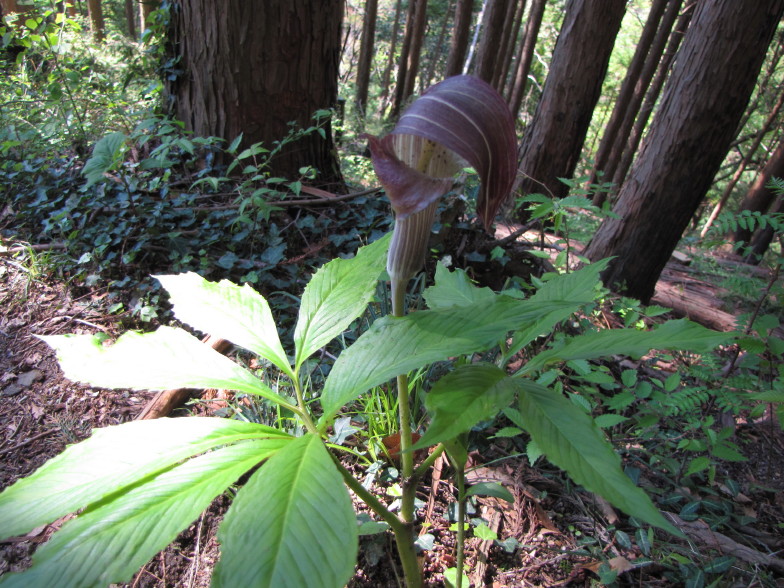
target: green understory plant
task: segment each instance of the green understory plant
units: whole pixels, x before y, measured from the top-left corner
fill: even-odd
[[[476,287],[463,271],[437,268],[434,285],[424,291],[427,309],[405,314],[398,299],[391,314],[377,319],[335,360],[320,390],[310,390],[304,384],[317,352],[351,327],[372,300],[385,265],[393,281],[393,301],[423,256],[399,244],[422,232],[405,233],[406,217],[427,234],[432,216],[421,226],[416,215],[430,207],[405,211],[394,189],[409,180],[431,184],[434,202],[451,183],[426,175],[433,157],[440,153],[433,136],[413,140],[423,172],[405,164],[406,150],[397,155],[398,138],[375,140],[376,168],[391,197],[397,215],[396,232],[359,250],[352,259],[335,259],[317,270],[303,292],[291,345],[283,345],[268,301],[249,286],[210,282],[193,273],[157,277],[170,296],[176,318],[196,330],[224,338],[260,357],[259,368],[252,371],[221,355],[182,329],[164,326],[149,334],[127,333],[111,345],[103,336],[77,335],[41,337],[56,350],[67,377],[97,386],[141,389],[220,388],[255,396],[278,413],[287,430],[241,420],[213,418],[184,418],[134,422],[99,430],[0,494],[0,518],[5,536],[15,536],[78,511],[35,553],[31,569],[0,577],[0,586],[100,586],[125,581],[197,517],[217,495],[235,487],[234,498],[218,532],[222,555],[211,580],[215,586],[341,587],[351,578],[356,563],[360,526],[372,522],[353,513],[351,493],[366,503],[376,522],[387,526],[394,536],[407,586],[423,585],[414,542],[416,488],[437,457],[445,451],[456,468],[461,504],[474,493],[510,497],[501,487],[466,486],[462,474],[467,459],[466,434],[478,423],[513,408],[521,427],[552,463],[566,470],[573,480],[643,522],[679,534],[621,468],[621,461],[593,419],[556,388],[532,376],[552,366],[618,354],[640,355],[659,347],[707,352],[726,337],[685,321],[670,321],[651,331],[625,329],[588,333],[549,345],[512,371],[508,366],[517,355],[594,300],[604,261],[572,273],[551,276],[529,297]],[[358,398],[396,378],[402,455],[400,511],[369,491],[344,465],[339,447],[329,441],[341,416],[356,410]],[[454,367],[426,386],[425,402],[429,423],[414,444],[406,374],[449,359]],[[468,96],[486,91],[471,77],[441,87]],[[494,191],[479,200],[484,222],[492,221]],[[481,159],[473,164],[485,181],[493,181],[492,166],[483,169]],[[414,462],[416,449],[429,449],[428,458]],[[462,583],[462,565],[458,562],[454,584]],[[458,519],[458,547],[462,544],[463,520]],[[431,100],[443,103],[444,94],[433,90]]]

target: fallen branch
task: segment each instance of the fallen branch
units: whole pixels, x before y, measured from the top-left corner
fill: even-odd
[[[701,520],[691,521],[685,521],[673,513],[664,512],[666,517],[692,540],[706,547],[718,550],[723,554],[733,556],[746,562],[773,569],[780,573],[784,573],[784,560],[769,554],[762,553],[750,547],[741,544],[723,534],[712,530],[707,523]]]
[[[26,245],[22,245],[0,249],[0,255],[12,255],[18,253],[23,253],[31,250],[34,251],[43,251],[57,249],[66,249],[67,245],[64,243],[57,242],[53,243],[36,244]]]
[[[161,418],[168,416],[173,410],[185,402],[192,393],[191,389],[184,388],[159,391],[136,418],[136,420],[147,420]],[[207,335],[202,341],[217,351],[224,354],[231,348],[232,344],[227,340]]]

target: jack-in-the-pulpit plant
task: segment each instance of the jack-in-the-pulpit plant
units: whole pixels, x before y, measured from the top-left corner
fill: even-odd
[[[211,577],[214,587],[339,588],[349,581],[356,567],[359,529],[350,493],[365,502],[374,515],[394,536],[407,586],[422,586],[422,575],[413,540],[416,523],[413,499],[416,485],[444,450],[459,470],[466,463],[466,432],[504,409],[536,443],[548,460],[566,470],[574,481],[642,521],[678,533],[620,467],[622,462],[591,417],[559,392],[534,380],[542,368],[570,360],[588,360],[614,354],[640,355],[653,348],[707,351],[727,337],[685,321],[671,321],[649,332],[627,329],[577,335],[539,352],[515,372],[507,369],[512,357],[594,300],[604,263],[592,264],[574,273],[553,277],[527,298],[474,286],[463,271],[438,267],[433,284],[424,292],[427,310],[381,317],[337,357],[320,391],[305,390],[306,362],[360,318],[372,299],[387,261],[396,280],[405,281],[421,265],[422,251],[409,261],[395,251],[387,258],[390,242],[409,238],[398,232],[361,248],[353,259],[334,259],[316,272],[303,292],[293,340],[283,345],[268,301],[248,286],[210,282],[193,273],[157,277],[169,294],[176,318],[191,327],[227,340],[257,355],[272,378],[237,364],[179,328],[163,327],[150,334],[127,333],[111,344],[95,335],[42,336],[55,350],[67,377],[101,387],[142,389],[219,388],[256,396],[299,424],[300,436],[245,420],[195,417],[132,422],[99,430],[0,493],[0,535],[17,536],[56,521],[57,531],[35,552],[31,569],[0,576],[1,587],[49,586],[83,588],[130,581],[134,573],[197,518],[216,496],[234,487],[234,497],[218,532],[221,555]],[[485,86],[470,77],[446,81],[413,104],[391,136],[371,140],[376,168],[393,201],[398,223],[426,211],[452,183],[453,153],[475,167],[485,183],[477,209],[488,226],[509,181],[508,171],[496,176],[496,166],[511,163],[508,119],[490,117],[489,124],[458,116],[475,95],[492,105]],[[399,512],[353,477],[327,439],[337,416],[364,394],[410,372],[452,358],[454,369],[439,380],[425,384],[429,423],[416,443],[403,448],[403,506]],[[467,487],[458,474],[459,499],[484,492],[511,499],[502,488]],[[401,396],[400,423],[410,436],[409,401]],[[416,465],[412,457],[415,449],[429,449],[429,456]],[[480,351],[493,361],[470,361]],[[403,189],[418,184],[433,187],[427,191]],[[446,132],[451,121],[458,122],[453,137]],[[415,231],[420,243],[430,227]],[[462,564],[452,574],[461,583]],[[458,145],[464,135],[473,146]]]

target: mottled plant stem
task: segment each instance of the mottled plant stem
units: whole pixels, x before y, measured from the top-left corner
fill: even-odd
[[[421,588],[423,584],[422,572],[416,554],[413,524],[402,521],[394,514],[374,495],[368,490],[333,456],[334,461],[347,486],[381,518],[389,525],[395,536],[395,541],[403,570],[407,588]]]
[[[456,588],[461,588],[462,584],[464,561],[465,522],[465,504],[466,500],[465,493],[465,471],[461,468],[457,468],[455,473],[458,489],[457,522],[456,555],[456,575],[455,584]]]
[[[410,449],[412,445],[412,436],[408,378],[407,374],[402,374],[397,377],[397,384],[399,419],[399,433],[402,486],[403,492],[401,499],[401,519],[407,523],[414,523],[414,501],[416,488],[410,483],[413,472],[413,453]],[[406,283],[392,279],[392,315],[401,318],[405,313],[405,303]]]

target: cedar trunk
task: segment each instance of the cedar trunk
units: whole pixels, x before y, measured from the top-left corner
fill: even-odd
[[[450,45],[450,50],[444,77],[449,77],[461,74],[468,49],[468,44],[473,13],[474,0],[457,0],[455,11],[454,27]]]
[[[740,207],[741,211],[759,212],[764,213],[769,209],[776,199],[776,194],[767,186],[772,178],[784,178],[784,137],[783,135],[777,147],[762,170],[758,174],[745,196]],[[735,233],[733,240],[737,243],[742,242],[749,243],[753,232],[739,227]]]
[[[631,102],[635,89],[640,86],[640,78],[642,71],[656,34],[667,3],[677,11],[677,2],[673,0],[654,0],[652,5],[632,59],[622,84],[609,121],[606,126],[595,157],[595,166],[588,184],[596,184],[600,172],[604,171],[611,151],[614,145],[626,113],[630,110]],[[593,203],[601,206],[602,202],[595,197]],[[644,90],[638,94],[645,94]],[[603,191],[597,194],[604,195]]]
[[[625,10],[626,0],[568,0],[565,18],[553,54],[550,69],[535,116],[523,140],[520,170],[523,177],[519,192],[524,195],[537,192],[560,198],[567,194],[568,188],[559,178],[570,178],[576,166],[595,106],[598,100],[612,50]],[[527,220],[527,211],[523,211],[521,220]]]
[[[521,43],[521,50],[513,82],[509,93],[508,102],[513,115],[517,117],[521,107],[526,84],[532,61],[535,47],[546,6],[546,0],[533,0]]]
[[[481,79],[492,85],[495,70],[500,56],[499,54],[502,49],[507,9],[512,0],[490,0],[487,8],[488,12],[485,16],[485,25],[482,31],[474,74]]]
[[[172,14],[171,39],[182,73],[166,84],[176,115],[198,136],[217,136],[230,141],[242,133],[244,147],[261,141],[270,149],[273,142],[286,137],[291,121],[298,127],[310,127],[314,112],[336,106],[343,0],[249,0],[223,3],[210,0],[180,0]],[[310,133],[286,147],[270,164],[275,175],[297,178],[301,167],[312,166],[320,172],[319,179],[322,184],[342,182],[330,129],[324,139],[317,133]]]
[[[95,40],[99,42],[103,41],[105,34],[105,28],[101,2],[100,0],[87,0],[88,10],[91,26],[92,33]]]
[[[704,196],[728,149],[759,74],[769,42],[784,11],[784,0],[760,0],[753,11],[735,0],[706,0],[698,4],[663,96],[662,103],[632,171],[620,191],[618,203],[614,210],[620,219],[608,219],[601,225],[585,253],[592,260],[616,256],[602,277],[609,287],[646,302],[652,297],[659,275]]]
[[[357,75],[356,105],[361,115],[364,115],[368,97],[370,73],[373,55],[377,12],[377,0],[367,0],[365,6],[365,12],[363,24],[361,44]]]

